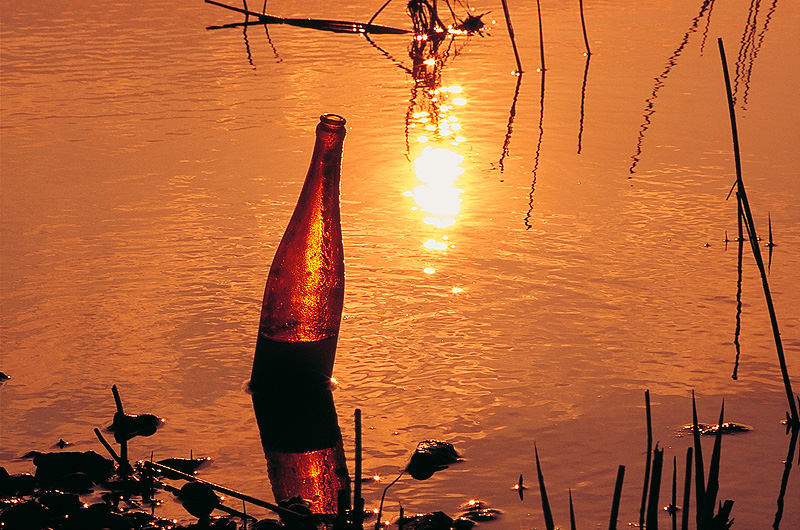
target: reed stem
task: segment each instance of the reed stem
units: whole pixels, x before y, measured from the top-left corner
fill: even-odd
[[[538,25],[539,27],[540,52],[541,64],[541,71],[544,72],[545,70],[545,58],[544,49],[543,34],[541,13],[540,4],[540,0],[537,0]]]
[[[733,99],[723,41],[720,37],[718,42],[727,94],[732,134],[736,175],[737,192],[739,192],[750,236],[751,247],[761,275],[763,289],[769,313],[784,385],[789,404],[791,422],[796,424],[800,423],[800,418],[792,389],[785,358],[776,315],[768,283],[766,271],[759,246],[754,222],[747,197],[742,177],[740,153],[735,113],[735,104]]]
[[[652,475],[650,483],[650,488],[646,524],[647,530],[657,530],[658,526],[658,515],[660,510],[659,505],[659,498],[663,460],[663,449],[659,449],[657,445],[653,453],[653,460]]]
[[[354,416],[355,422],[355,451],[354,492],[352,522],[358,527],[363,526],[364,512],[364,500],[362,497],[361,478],[362,474],[362,432],[361,409],[356,408]]]
[[[647,454],[645,472],[640,511],[639,527],[642,528],[644,526],[648,493],[648,487],[650,479],[652,452],[652,431],[651,414],[649,390],[645,390],[646,413],[647,435]]]
[[[579,5],[580,3],[580,12],[583,35],[586,49],[587,56],[591,55],[586,29],[584,14],[583,4],[583,0],[580,0]]]
[[[609,524],[609,530],[616,530],[621,494],[625,471],[625,465],[620,465],[618,469],[613,499]]]
[[[510,17],[510,15],[506,0],[502,0],[502,5],[504,12],[506,22],[513,49],[517,66],[517,74],[522,74],[522,67],[515,40],[515,36]]]
[[[691,488],[692,462],[692,447],[687,448],[685,473],[684,490],[683,498],[682,513],[681,530],[688,530],[689,511]]]

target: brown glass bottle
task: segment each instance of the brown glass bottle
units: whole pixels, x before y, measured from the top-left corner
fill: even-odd
[[[339,188],[343,143],[345,135],[345,118],[331,114],[323,114],[316,130],[316,141],[309,170],[294,212],[276,252],[267,279],[250,384],[255,412],[268,465],[273,492],[278,502],[300,494],[316,513],[334,513],[339,489],[350,489],[341,435],[329,385],[333,367],[343,304],[344,286],[344,265],[339,205]]]
[[[332,113],[321,116],[316,131],[316,141],[310,167],[296,207],[272,262],[265,289],[251,383],[252,387],[308,385],[312,383],[327,386],[332,373],[344,297],[344,265],[339,204],[339,188],[343,143],[345,135],[345,119]]]

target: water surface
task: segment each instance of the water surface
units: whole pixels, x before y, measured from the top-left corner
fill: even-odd
[[[471,4],[491,24],[484,36],[456,39],[428,86],[411,76],[410,36],[337,34],[284,26],[205,30],[210,25],[240,22],[240,16],[198,1],[89,4],[71,0],[36,4],[2,1],[2,367],[13,378],[2,386],[1,464],[15,472],[32,470],[19,456],[32,449],[46,450],[61,437],[81,449],[102,451],[91,430],[108,424],[115,409],[110,387],[116,384],[129,411],[163,415],[168,423],[156,436],[132,443],[135,458],[212,455],[203,477],[266,499],[271,496],[252,408],[241,384],[249,376],[266,273],[305,176],[318,115],[327,111],[348,118],[341,195],[347,274],[345,313],[334,375],[340,384],[334,395],[349,458],[353,451],[352,414],[357,406],[364,412],[365,472],[391,478],[402,468],[419,440],[437,437],[454,443],[465,461],[423,482],[403,479],[387,495],[387,515],[440,509],[453,514],[460,503],[476,497],[505,512],[496,528],[543,527],[534,488],[521,502],[512,488],[520,473],[534,486],[536,442],[558,526],[568,525],[567,489],[572,490],[579,527],[606,524],[618,464],[627,466],[620,522],[637,522],[646,447],[644,391],[652,393],[654,439],[681,463],[689,440],[674,433],[691,419],[691,390],[696,391],[701,421],[714,422],[724,398],[727,419],[754,426],[752,433],[724,438],[720,498],[734,500],[735,529],[766,528],[774,519],[788,441],[780,422],[787,407],[757,268],[745,248],[738,380],[734,381],[737,247],[722,240],[736,234],[736,201],[725,199],[735,178],[729,118],[716,38],[723,37],[735,85],[744,177],[760,235],[771,216],[775,240],[769,278],[795,391],[800,384],[800,210],[798,108],[800,10],[795,2],[684,2],[587,2],[585,15],[592,54],[588,70],[577,2],[542,2],[546,71],[542,84],[536,5],[509,5],[524,72],[513,76],[516,65],[499,3]],[[278,16],[368,20],[379,6],[361,0],[336,9],[328,2],[275,2],[267,10]],[[800,523],[800,483],[795,472],[788,483],[782,529]],[[375,22],[409,28],[403,6],[391,4]],[[428,131],[424,113],[442,107],[449,128]],[[383,485],[366,484],[367,507],[377,506]],[[431,174],[414,161],[443,154]]]

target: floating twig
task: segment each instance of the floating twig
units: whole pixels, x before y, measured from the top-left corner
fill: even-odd
[[[102,434],[99,429],[95,428],[94,431],[95,434],[101,443],[120,467],[129,466],[129,463],[123,460],[116,452],[113,448],[106,440]]]
[[[119,466],[123,470],[123,474],[128,473],[132,468],[129,463],[127,445],[127,437],[121,437],[123,438],[117,441],[120,443],[120,458],[123,463]],[[112,387],[112,393],[115,401],[116,409],[116,413],[115,418],[119,417],[122,421],[125,417],[124,411],[119,392],[115,383]],[[115,440],[117,437],[115,433]]]
[[[368,22],[368,24],[372,24],[372,23],[377,16],[385,9],[392,0],[387,0],[378,11],[377,10],[373,16],[372,16]]]
[[[382,510],[386,494],[389,488],[397,482],[404,475],[405,471],[404,469],[393,481],[384,488],[379,506],[379,508],[375,525],[375,530],[380,530],[381,526],[381,522]]]
[[[386,34],[405,34],[412,33],[408,30],[366,23],[346,21],[321,19],[285,18],[254,12],[249,10],[226,5],[212,0],[206,0],[204,2],[257,18],[256,24],[284,24],[299,27],[342,33],[363,33]],[[206,29],[220,29],[224,27],[232,27],[232,24],[222,26],[210,26]]]
[[[184,480],[198,482],[205,485],[218,492],[267,509],[274,512],[283,517],[296,521],[306,521],[310,519],[307,515],[300,514],[291,510],[282,507],[225,487],[193,476],[161,464],[145,461],[143,465],[145,469],[149,469],[155,471],[165,471],[172,475]]]

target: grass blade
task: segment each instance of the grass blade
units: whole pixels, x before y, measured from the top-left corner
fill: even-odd
[[[535,444],[535,455],[538,479],[542,502],[542,508],[545,520],[547,530],[555,530],[555,528],[551,511],[547,495],[543,475],[541,469],[537,446]]]
[[[705,486],[704,469],[701,444],[697,416],[696,404],[694,392],[692,390],[692,400],[693,426],[692,431],[693,435],[695,458],[695,474],[696,496],[696,523],[700,529],[700,523],[701,511],[703,504],[703,500],[705,493]]]
[[[716,433],[714,446],[709,467],[709,472],[708,481],[704,496],[698,528],[704,528],[708,527],[713,519],[719,485],[719,472],[721,452],[722,429],[718,428]],[[723,425],[724,409],[724,401],[723,399],[718,426]]]

